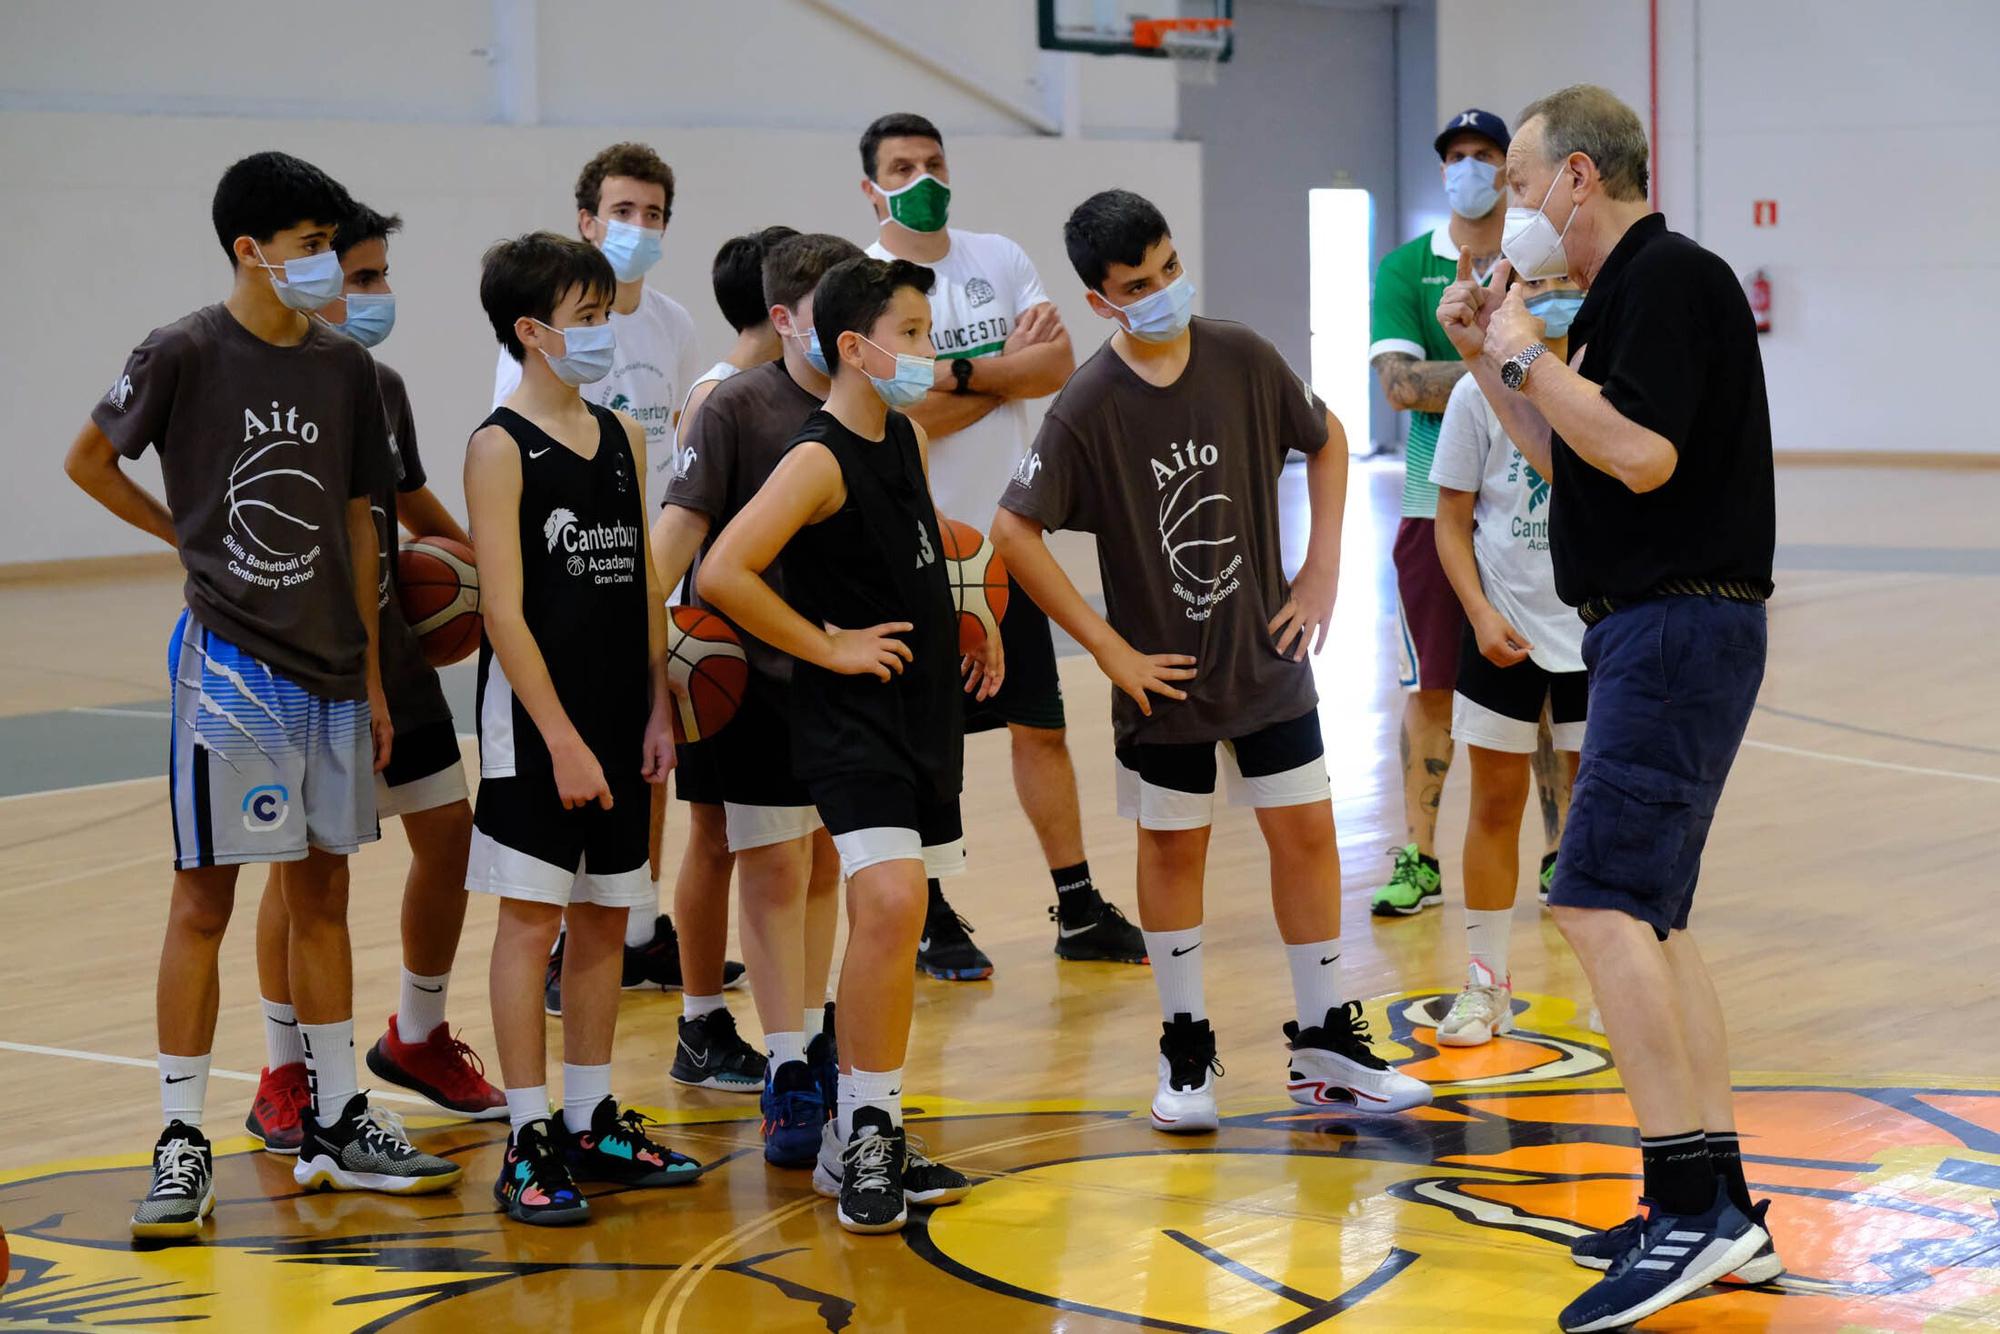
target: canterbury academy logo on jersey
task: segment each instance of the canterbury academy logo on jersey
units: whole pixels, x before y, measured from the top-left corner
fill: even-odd
[[[636,577],[639,534],[636,526],[622,523],[583,525],[567,507],[554,507],[544,523],[543,530],[549,553],[553,555],[560,551],[567,553],[564,570],[572,577],[590,576],[593,582],[601,584],[630,582]]]

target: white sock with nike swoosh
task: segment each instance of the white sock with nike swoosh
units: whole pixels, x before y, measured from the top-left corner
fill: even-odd
[[[872,1106],[886,1112],[895,1128],[903,1125],[902,1087],[904,1071],[900,1068],[891,1071],[873,1072],[855,1068],[838,1076],[836,1133],[843,1145],[851,1137],[854,1112],[862,1106]]]
[[[303,1064],[305,1055],[294,1007],[287,1003],[281,1003],[260,997],[265,1026],[268,1068],[275,1070],[291,1064]]]
[[[1198,925],[1181,930],[1163,931],[1142,930],[1163,1013],[1168,1019],[1183,1013],[1196,1022],[1206,1018],[1201,949],[1203,927]]]
[[[450,973],[432,976],[418,975],[405,968],[401,972],[401,982],[396,1020],[397,1038],[404,1043],[420,1043],[445,1020],[446,998]]]
[[[1285,945],[1293,986],[1298,1023],[1302,1029],[1323,1026],[1329,1010],[1345,1003],[1349,998],[1345,995],[1340,957],[1340,941],[1338,937],[1329,940]]]
[[[211,1055],[179,1056],[159,1053],[157,1059],[160,1076],[163,1125],[177,1120],[198,1130],[202,1124],[211,1059]]]

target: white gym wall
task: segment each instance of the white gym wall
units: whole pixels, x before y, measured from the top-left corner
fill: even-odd
[[[925,113],[945,131],[955,176],[954,225],[1009,234],[1028,250],[1085,354],[1104,336],[1064,258],[1059,228],[1069,208],[1094,190],[1118,183],[1148,192],[1176,221],[1177,239],[1199,271],[1202,235],[1200,147],[1174,141],[1177,84],[1163,61],[1049,57],[1035,49],[1032,5],[930,0],[922,7],[809,0],[601,0],[588,6],[517,0],[356,0],[333,9],[184,0],[168,5],[102,0],[10,0],[0,17],[0,278],[15,317],[0,323],[0,394],[11,407],[0,435],[0,564],[157,550],[156,544],[105,514],[62,477],[61,455],[128,351],[148,330],[225,294],[228,270],[207,217],[214,180],[231,160],[258,149],[283,148],[323,165],[368,203],[403,214],[407,229],[391,243],[399,327],[382,354],[408,378],[432,484],[457,508],[463,440],[488,409],[495,342],[477,303],[478,256],[493,239],[541,225],[572,233],[574,174],[595,150],[620,137],[651,141],[675,169],[678,189],[664,260],[651,279],[695,314],[706,363],[729,339],[709,289],[708,264],[724,237],[775,222],[870,240],[874,221],[859,192],[858,134],[871,118],[894,109]],[[1066,99],[1063,60],[1076,59],[1085,75]],[[157,486],[151,456],[136,471]]]

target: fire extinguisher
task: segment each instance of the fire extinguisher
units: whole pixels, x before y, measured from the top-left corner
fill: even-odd
[[[1746,286],[1748,298],[1755,322],[1756,332],[1761,335],[1772,332],[1771,310],[1772,298],[1770,281],[1766,270],[1760,267],[1750,273]]]

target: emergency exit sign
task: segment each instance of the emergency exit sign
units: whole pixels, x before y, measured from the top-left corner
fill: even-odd
[[[1778,223],[1778,200],[1753,200],[1753,225],[1757,227],[1775,227]]]

